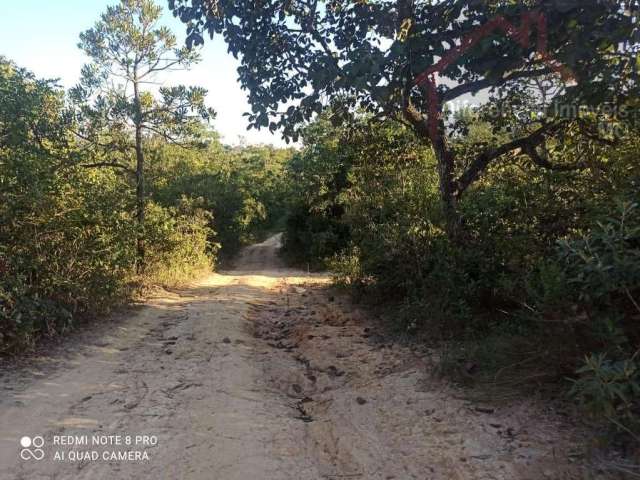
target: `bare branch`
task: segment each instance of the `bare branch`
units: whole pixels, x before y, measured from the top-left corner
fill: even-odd
[[[448,90],[442,94],[441,98],[443,102],[449,101],[468,93],[475,93],[486,88],[497,87],[505,84],[510,81],[527,78],[534,78],[550,74],[554,71],[549,67],[534,70],[513,72],[499,80],[485,78],[477,81],[459,85]]]
[[[580,132],[586,137],[597,142],[610,146],[614,146],[619,143],[615,140],[607,139],[602,137],[592,130],[583,119],[578,118],[577,122]]]
[[[128,173],[135,174],[135,171],[129,167],[123,164],[116,162],[110,162],[98,162],[86,164],[79,164],[78,166],[85,168],[94,168],[107,167],[121,169],[127,171]]]
[[[565,122],[558,122],[556,123],[549,123],[544,125],[525,137],[513,140],[495,148],[488,149],[479,154],[471,163],[463,174],[455,181],[456,187],[455,196],[459,198],[470,185],[475,181],[491,162],[503,155],[509,153],[519,153],[525,149],[535,147],[543,142],[546,136],[559,129]]]
[[[535,164],[539,166],[548,170],[559,171],[572,171],[581,169],[586,168],[587,165],[583,162],[579,162],[572,164],[553,164],[545,157],[539,153],[534,145],[525,145],[522,150]]]
[[[142,128],[146,129],[156,134],[168,142],[185,149],[189,150],[188,142],[181,142],[176,138],[148,124],[142,125]]]

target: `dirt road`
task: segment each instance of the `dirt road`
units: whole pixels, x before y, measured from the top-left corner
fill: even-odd
[[[584,478],[582,469],[575,464],[577,432],[558,418],[528,403],[480,411],[429,375],[429,355],[382,341],[359,310],[326,290],[328,278],[283,268],[276,254],[279,236],[243,250],[233,271],[216,273],[189,288],[152,299],[143,307],[96,325],[47,357],[39,357],[16,369],[5,365],[0,377],[0,479],[203,479],[210,480],[423,479],[499,479]]]

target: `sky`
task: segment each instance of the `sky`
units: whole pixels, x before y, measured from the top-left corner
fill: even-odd
[[[22,0],[18,1],[0,0],[2,12],[0,16],[0,53],[20,66],[30,70],[40,77],[49,78],[58,78],[62,87],[69,88],[78,82],[81,66],[89,61],[77,46],[80,32],[92,27],[108,5],[116,4],[118,0]],[[246,131],[247,123],[242,113],[250,110],[246,97],[246,92],[242,91],[238,82],[236,70],[238,63],[227,51],[224,41],[218,37],[207,40],[201,51],[202,61],[186,72],[173,72],[165,78],[158,79],[168,84],[181,84],[202,86],[209,91],[207,104],[216,110],[217,116],[212,125],[222,136],[223,143],[238,144],[242,136],[249,143],[262,143],[280,146],[286,145],[278,133],[272,134],[267,129]],[[184,41],[185,26],[174,18],[168,8],[166,0],[155,0],[165,9],[161,23],[170,27],[180,42]]]

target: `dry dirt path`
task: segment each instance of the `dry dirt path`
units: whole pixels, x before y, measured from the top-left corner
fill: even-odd
[[[576,431],[552,414],[526,403],[481,412],[429,375],[429,357],[401,346],[382,343],[360,312],[343,299],[333,297],[326,289],[327,278],[284,268],[278,260],[279,235],[244,250],[232,271],[213,274],[189,288],[156,297],[137,310],[109,320],[74,338],[50,355],[33,358],[26,365],[0,367],[0,479],[195,479],[218,480],[419,479],[423,480],[490,479],[558,479],[587,478],[576,462]],[[24,435],[34,439],[27,449],[19,443]]]

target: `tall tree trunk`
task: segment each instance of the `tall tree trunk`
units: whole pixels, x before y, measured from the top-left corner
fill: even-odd
[[[439,187],[441,199],[443,206],[443,211],[445,218],[447,234],[450,240],[455,240],[459,237],[461,225],[460,217],[457,207],[457,199],[455,195],[454,180],[454,158],[452,153],[446,145],[443,134],[431,139],[437,162],[437,166],[439,181]]]
[[[430,142],[436,156],[440,196],[443,206],[443,211],[445,218],[445,226],[448,237],[452,240],[457,240],[461,232],[461,221],[457,207],[457,201],[454,174],[454,154],[446,143],[445,126],[441,116],[441,106],[437,105],[437,111],[430,113],[437,116],[437,128],[430,128],[427,119],[410,103],[406,103],[404,115],[414,128],[415,132],[426,141]]]
[[[136,163],[136,219],[138,230],[136,258],[136,270],[138,274],[143,273],[145,268],[145,203],[144,166],[144,157],[142,141],[142,116],[139,92],[139,86],[137,81],[133,81],[134,91],[135,117],[135,141]]]

